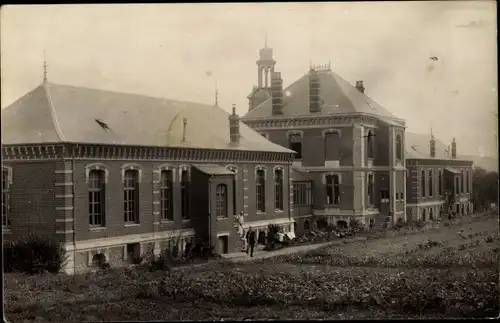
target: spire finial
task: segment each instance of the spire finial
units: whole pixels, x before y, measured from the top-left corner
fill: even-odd
[[[46,60],[46,52],[44,49],[44,55],[43,72],[43,81],[44,83],[47,82],[47,68],[48,66]]]

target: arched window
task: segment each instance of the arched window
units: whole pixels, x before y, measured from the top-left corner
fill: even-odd
[[[421,190],[421,197],[424,198],[425,198],[425,181],[426,175],[424,170],[422,170],[421,175],[421,184],[420,182]]]
[[[367,158],[373,158],[374,154],[374,133],[370,130],[369,130],[366,136],[367,140]]]
[[[325,176],[326,184],[326,204],[329,205],[338,205],[340,201],[340,180],[339,175],[333,174],[335,175],[327,175]]]
[[[336,160],[340,160],[340,153],[341,137],[340,139],[341,134],[339,130],[328,130],[324,132],[324,148],[325,160],[330,161]]]
[[[402,158],[402,142],[401,137],[400,135],[396,135],[396,158],[397,160],[401,160]]]
[[[465,191],[465,173],[462,169],[461,174],[461,193],[464,193]]]
[[[189,174],[189,170],[185,169],[181,169],[181,203],[182,210],[181,208],[182,219],[185,220],[190,219],[190,187]]]
[[[283,210],[283,170],[281,169],[276,169],[274,173],[274,179],[275,199],[275,209],[278,210]]]
[[[227,200],[227,185],[223,184],[218,184],[216,187],[216,216],[219,217],[228,217],[227,206],[228,205]]]
[[[160,192],[161,198],[160,203],[161,213],[162,219],[173,221],[174,220],[173,203],[173,170],[161,170],[160,188]]]
[[[297,154],[294,155],[294,159],[298,160],[302,159],[302,139],[301,134],[290,134],[288,138],[288,140],[289,148],[297,153]]]
[[[441,170],[439,170],[438,175],[438,187],[439,195],[443,195],[443,171]]]
[[[433,171],[431,170],[429,170],[429,176],[428,174],[429,178],[428,183],[429,187],[428,190],[429,194],[428,192],[429,197],[432,197],[433,195]]]
[[[139,171],[129,169],[124,172],[124,221],[127,223],[139,223]]]
[[[465,189],[468,194],[470,191],[470,185],[469,187],[470,183],[469,180],[470,174],[468,170],[466,172],[466,184]]]
[[[266,198],[265,191],[265,170],[263,169],[260,169],[256,170],[256,210],[259,212],[265,212],[265,196]]]
[[[88,192],[89,214],[89,226],[105,227],[105,170],[95,170],[90,170],[88,177]]]
[[[310,224],[308,220],[305,220],[304,223],[304,230],[309,230],[310,228]]]

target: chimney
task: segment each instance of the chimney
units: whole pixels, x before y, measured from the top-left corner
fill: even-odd
[[[187,118],[183,118],[183,130],[182,141],[184,142],[186,139],[186,132],[187,122]]]
[[[230,144],[235,146],[239,145],[240,136],[239,127],[239,117],[236,113],[236,108],[234,104],[233,103],[232,110],[232,114],[228,117],[229,121],[230,139]]]
[[[356,81],[356,89],[362,93],[366,92],[365,91],[365,88],[362,80],[358,80],[360,81]]]
[[[455,159],[457,158],[456,149],[456,142],[454,137],[451,144],[451,156],[454,160]]]
[[[321,112],[320,86],[320,80],[318,72],[313,68],[312,67],[309,73],[309,111],[312,113],[316,113]]]
[[[277,72],[276,72],[272,74],[271,83],[272,108],[272,115],[274,116],[279,115],[283,115],[283,82],[281,77],[281,73]]]
[[[430,146],[430,157],[435,158],[436,147],[435,146],[436,142],[434,136],[435,135],[431,135]]]

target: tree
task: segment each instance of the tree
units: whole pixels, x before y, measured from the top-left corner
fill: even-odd
[[[491,171],[487,171],[479,167],[474,169],[473,176],[473,197],[474,209],[488,208],[490,203],[498,203],[498,186],[499,176],[498,172]]]

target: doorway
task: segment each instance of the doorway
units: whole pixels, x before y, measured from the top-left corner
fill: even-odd
[[[223,235],[218,237],[218,253],[221,254],[227,254],[228,252],[228,235]]]

